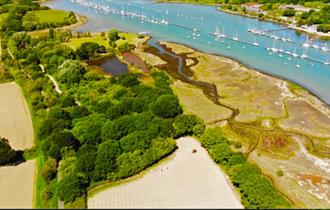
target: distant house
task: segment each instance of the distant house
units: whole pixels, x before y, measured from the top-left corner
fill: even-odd
[[[254,3],[248,3],[241,5],[241,6],[245,8],[247,12],[254,13],[263,13],[263,11],[259,8],[263,5],[262,4]]]

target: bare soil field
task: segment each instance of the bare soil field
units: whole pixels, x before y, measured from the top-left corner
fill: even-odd
[[[36,161],[34,160],[30,160],[17,166],[12,166],[0,167],[0,208],[33,208],[33,202],[34,180],[34,176]]]
[[[7,138],[11,146],[16,150],[22,150],[33,147],[34,137],[32,122],[28,106],[22,93],[19,87],[16,83],[12,82],[10,83],[0,84],[0,133],[1,137]]]
[[[201,147],[200,143],[196,140],[190,137],[185,137],[177,140],[178,149],[173,155],[172,159],[164,163],[153,169],[141,178],[134,180],[130,182],[109,188],[96,194],[92,197],[88,199],[88,207],[91,208],[244,208],[241,204],[238,196],[227,180],[226,176],[212,160],[205,149]],[[194,148],[198,152],[192,152]]]

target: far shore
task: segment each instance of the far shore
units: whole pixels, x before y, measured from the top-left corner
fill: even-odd
[[[179,0],[174,1],[160,0],[155,0],[155,2],[160,3],[164,3],[183,4],[191,4],[200,5],[213,6],[217,7],[217,10],[220,11],[235,15],[239,15],[245,17],[257,19],[261,21],[265,21],[275,23],[283,26],[296,31],[302,32],[311,36],[318,37],[321,39],[330,39],[330,33],[315,32],[311,32],[305,29],[298,27],[293,27],[286,23],[279,22],[271,19],[267,19],[265,18],[261,19],[256,16],[255,16],[248,14],[237,13],[237,12],[226,10],[221,8],[221,4],[205,3],[194,2],[190,2],[178,1]]]
[[[223,9],[220,7],[218,7],[217,10],[231,14],[236,15],[240,15],[244,17],[247,17],[257,19],[261,21],[265,21],[275,23],[283,26],[296,31],[302,32],[311,36],[318,37],[322,39],[330,39],[330,33],[315,32],[311,32],[306,29],[304,29],[300,27],[294,27],[286,23],[284,23],[272,20],[273,19],[269,19],[263,18],[261,19],[256,16],[255,16],[248,14],[237,13],[237,12],[227,10]]]

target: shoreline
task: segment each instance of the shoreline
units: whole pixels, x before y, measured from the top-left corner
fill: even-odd
[[[321,32],[310,32],[301,28],[297,27],[290,27],[288,23],[279,22],[272,19],[264,18],[259,18],[258,16],[254,16],[249,14],[244,14],[228,10],[223,9],[221,8],[222,4],[203,3],[191,2],[179,1],[155,0],[156,3],[160,3],[179,4],[186,4],[197,5],[212,6],[216,7],[216,10],[222,12],[223,12],[234,15],[239,15],[243,17],[246,17],[256,19],[260,21],[270,22],[276,24],[280,25],[289,29],[294,30],[297,32],[303,33],[313,37],[318,37],[319,39],[326,40],[330,40],[330,33],[326,34],[321,34]]]
[[[167,40],[160,40],[156,39],[157,42],[161,41],[165,41],[175,43],[184,46],[188,47],[196,51],[197,51],[213,55],[218,56],[229,59],[242,65],[246,67],[250,70],[256,71],[258,72],[277,79],[280,79],[286,82],[295,84],[301,87],[306,91],[312,96],[317,98],[320,102],[328,108],[330,108],[330,103],[326,102],[322,97],[302,84],[298,82],[287,79],[282,76],[278,75],[274,75],[266,72],[258,68],[254,68],[244,62],[238,60],[234,58],[233,57],[215,53],[207,52],[203,50],[197,49],[187,44],[180,43]],[[83,25],[88,22],[88,20],[87,16],[84,16],[75,12],[74,13],[75,15],[79,17],[79,18],[78,22],[72,25],[66,26],[59,29],[69,29],[76,28]],[[163,0],[155,1],[157,3],[178,3],[176,2],[167,2]],[[178,2],[184,4],[188,4],[190,3],[184,2]],[[150,39],[151,39],[155,38],[151,35],[149,35]],[[196,5],[200,5],[202,4],[194,3]],[[52,0],[45,0],[48,1],[54,1]],[[81,16],[82,20],[79,20]],[[211,5],[209,4],[203,4],[206,5]]]
[[[303,85],[298,82],[287,79],[279,75],[274,75],[263,71],[257,68],[254,68],[247,64],[232,57],[219,54],[215,53],[206,52],[206,51],[195,48],[193,46],[186,44],[184,44],[167,40],[157,40],[157,44],[162,41],[167,42],[174,43],[183,46],[187,47],[197,52],[199,52],[212,55],[217,56],[231,60],[233,62],[235,62],[245,67],[249,70],[258,72],[259,73],[267,75],[267,76],[282,80],[288,83],[291,83],[299,86],[304,89],[303,90],[307,91],[310,95],[316,98],[324,105],[328,108],[330,109],[330,103],[325,102],[322,98],[322,97],[318,95],[319,94],[313,92]],[[151,38],[153,38],[152,35]]]
[[[232,11],[223,9],[220,7],[219,6],[216,10],[230,14],[235,15],[239,15],[245,17],[257,19],[257,20],[262,21],[269,22],[280,25],[287,28],[288,29],[295,30],[296,32],[300,32],[312,37],[318,37],[318,38],[323,40],[323,39],[327,40],[330,39],[330,33],[326,34],[325,34],[321,32],[310,32],[302,28],[289,26],[291,25],[290,24],[276,21],[272,19],[264,18],[259,18],[258,16],[254,16],[249,14],[245,14],[239,13]]]

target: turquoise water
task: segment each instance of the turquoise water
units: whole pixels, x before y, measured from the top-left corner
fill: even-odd
[[[118,14],[111,12],[107,13],[102,10],[84,6],[75,2],[64,0],[56,0],[44,3],[53,8],[73,11],[88,17],[89,22],[75,30],[97,32],[106,30],[112,27],[127,31],[136,32],[146,31],[151,33],[155,39],[172,41],[189,45],[197,49],[208,52],[222,55],[233,58],[248,66],[263,72],[290,80],[305,87],[324,101],[330,105],[330,65],[326,65],[320,62],[330,62],[330,52],[325,52],[320,49],[308,48],[301,46],[307,39],[306,35],[297,35],[295,31],[291,30],[279,30],[276,29],[284,29],[282,26],[272,23],[217,11],[215,7],[184,4],[155,3],[149,0],[128,0],[124,1],[112,0],[102,0],[86,1],[109,7],[107,9],[114,9],[120,13]],[[249,32],[248,29],[267,30],[277,30],[276,31],[266,32],[280,37],[289,38],[295,43],[285,42],[268,37],[255,35]],[[140,15],[144,15],[151,19],[160,21],[165,19],[170,24],[158,24],[141,21],[141,18],[129,16],[124,16],[120,14],[121,9],[125,13],[129,12]],[[216,28],[230,38],[236,36],[240,41],[251,43],[255,42],[259,43],[259,47],[227,39],[221,39],[215,40],[215,36],[209,33],[216,32]],[[276,53],[265,49],[273,47],[281,49],[285,52],[295,52],[299,55],[305,54],[310,58],[320,61],[319,62],[291,56],[284,53]],[[330,41],[313,40],[312,43],[323,47],[327,45],[330,50]]]

